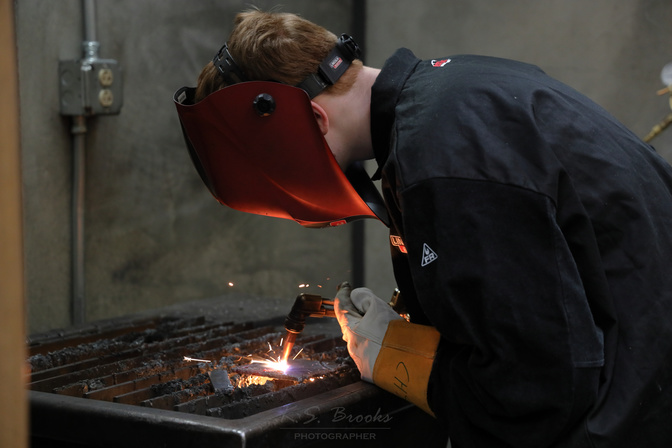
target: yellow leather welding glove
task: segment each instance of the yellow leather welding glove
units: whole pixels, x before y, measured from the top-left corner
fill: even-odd
[[[427,402],[427,388],[433,361],[440,337],[438,331],[432,327],[410,323],[401,318],[389,305],[366,288],[359,288],[352,290],[349,284],[344,283],[340,287],[335,299],[335,313],[341,327],[349,352],[359,369],[363,380],[370,382],[416,405],[428,413],[434,415]]]

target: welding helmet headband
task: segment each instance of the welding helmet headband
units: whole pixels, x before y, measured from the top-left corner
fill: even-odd
[[[321,72],[325,70],[323,66],[344,70],[335,58],[342,58],[341,49],[330,53],[325,60],[336,63],[322,63],[319,72],[296,87],[269,81],[249,81],[239,82],[212,93],[194,105],[195,88],[184,87],[175,92],[174,99],[184,136],[192,161],[208,189],[219,202],[239,211],[294,220],[305,227],[322,227],[339,225],[360,218],[377,218],[387,225],[387,215],[383,200],[369,177],[360,164],[353,164],[345,173],[341,170],[320,130],[310,103],[310,96],[339,77],[325,78]],[[244,80],[245,74],[238,68],[225,45],[215,56],[213,62],[225,78]],[[311,93],[302,88],[304,84],[310,86]]]

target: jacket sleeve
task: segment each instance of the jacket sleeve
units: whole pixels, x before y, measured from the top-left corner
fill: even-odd
[[[519,447],[541,448],[550,445],[579,422],[596,399],[601,367],[604,361],[602,336],[593,320],[580,277],[562,231],[555,219],[555,204],[550,197],[520,187],[485,181],[444,178],[426,181],[401,192],[400,197],[405,240],[416,294],[422,308],[442,337],[429,380],[428,401],[437,417],[446,419],[451,429],[451,437],[458,446]]]

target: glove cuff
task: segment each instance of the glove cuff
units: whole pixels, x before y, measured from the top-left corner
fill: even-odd
[[[438,331],[433,327],[409,323],[404,320],[393,320],[389,324],[373,369],[373,382],[380,387],[416,405],[434,417],[434,415],[428,405],[427,392],[430,373],[440,337]]]

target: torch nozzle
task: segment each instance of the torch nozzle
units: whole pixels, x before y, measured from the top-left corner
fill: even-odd
[[[326,299],[318,295],[315,295],[302,293],[298,295],[292,308],[286,318],[284,326],[287,331],[287,336],[284,343],[282,360],[287,361],[294,345],[298,334],[302,332],[305,326],[305,317],[335,317],[334,307],[334,301],[330,299]]]
[[[288,360],[296,340],[297,334],[292,332],[288,331],[286,337],[284,341],[282,358],[281,359],[282,362],[287,362]]]

